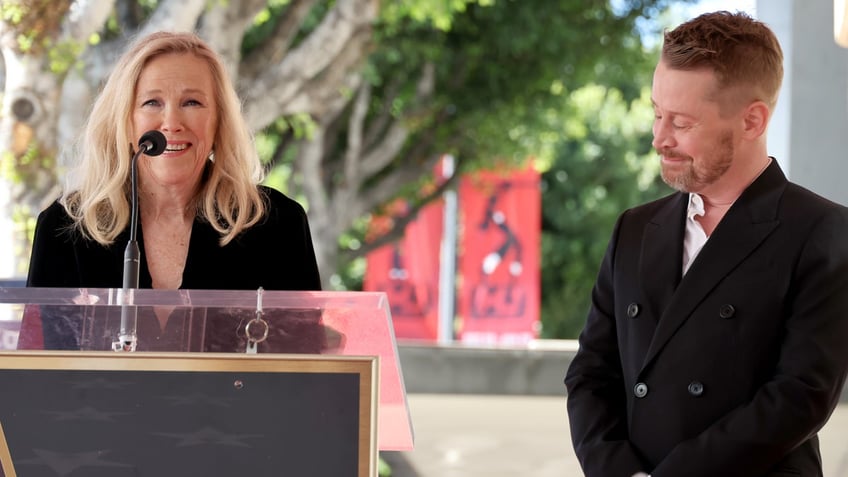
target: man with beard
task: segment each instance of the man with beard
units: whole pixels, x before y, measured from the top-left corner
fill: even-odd
[[[565,376],[572,441],[585,474],[592,477],[771,476],[822,476],[817,434],[835,408],[845,379],[848,354],[848,210],[790,182],[766,150],[766,133],[782,80],[782,51],[772,30],[743,13],[716,12],[700,16],[665,34],[661,57],[653,76],[652,97],[655,112],[653,145],[661,162],[663,179],[678,192],[624,212],[617,221],[592,294],[592,303],[577,353]]]

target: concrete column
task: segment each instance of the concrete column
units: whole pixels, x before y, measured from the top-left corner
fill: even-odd
[[[848,205],[848,49],[839,47],[834,41],[833,26],[833,1],[757,0],[757,18],[766,23],[776,32],[784,52],[784,82],[777,108],[769,129],[769,153],[778,158],[780,164],[791,180],[837,202]]]

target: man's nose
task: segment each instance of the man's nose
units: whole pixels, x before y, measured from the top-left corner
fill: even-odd
[[[662,118],[654,120],[652,146],[657,150],[675,147],[676,144],[670,122]]]

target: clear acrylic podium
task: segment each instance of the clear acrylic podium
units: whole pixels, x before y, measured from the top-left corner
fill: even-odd
[[[387,299],[385,293],[185,290],[157,290],[0,288],[0,476],[20,476],[301,475],[376,476],[377,450],[412,450],[413,434]],[[133,318],[134,351],[113,351],[130,310]]]

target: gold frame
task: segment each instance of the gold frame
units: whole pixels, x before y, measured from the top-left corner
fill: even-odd
[[[318,355],[260,354],[253,355],[226,353],[130,352],[102,352],[17,351],[13,352],[0,352],[0,369],[76,370],[91,371],[152,371],[245,372],[349,373],[359,375],[359,435],[358,477],[372,477],[377,475],[377,417],[379,356],[328,356]],[[7,477],[17,477],[8,444],[0,421],[0,467]]]

